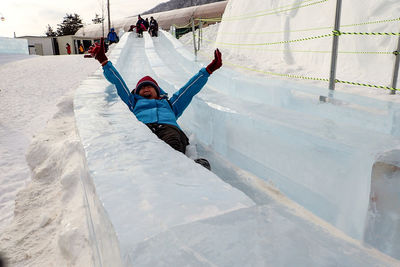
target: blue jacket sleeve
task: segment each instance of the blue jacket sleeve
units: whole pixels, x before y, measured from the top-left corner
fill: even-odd
[[[116,86],[118,94],[125,104],[132,110],[135,104],[135,100],[126,84],[123,79],[119,73],[115,68],[109,60],[107,64],[103,66],[103,73],[105,77],[108,81]]]
[[[203,68],[195,75],[180,89],[171,97],[170,101],[171,105],[177,119],[183,112],[187,107],[190,103],[194,95],[196,95],[204,86],[208,80],[208,77],[211,75]]]

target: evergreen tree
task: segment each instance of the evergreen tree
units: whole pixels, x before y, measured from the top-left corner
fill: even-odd
[[[83,27],[82,21],[79,15],[75,13],[76,14],[66,14],[66,16],[64,16],[63,21],[61,24],[58,24],[57,34],[58,36],[69,35],[74,35],[79,29],[79,28]]]
[[[93,23],[95,24],[99,24],[103,22],[104,20],[104,18],[102,18],[97,14],[95,14],[95,18],[93,19],[92,20]]]
[[[46,36],[50,37],[54,37],[58,35],[57,34],[48,23],[47,29],[46,33],[45,31]]]

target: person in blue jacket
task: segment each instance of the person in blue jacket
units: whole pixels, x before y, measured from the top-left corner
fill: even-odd
[[[151,130],[155,134],[173,148],[183,153],[185,153],[189,141],[185,134],[178,125],[177,120],[182,114],[193,98],[203,87],[207,83],[209,75],[222,66],[222,55],[218,49],[215,50],[213,61],[205,68],[203,68],[196,74],[181,88],[169,99],[166,93],[162,90],[154,79],[149,76],[146,76],[139,80],[135,88],[130,90],[119,73],[108,59],[104,51],[104,41],[102,37],[100,44],[96,43],[88,51],[94,58],[100,62],[103,68],[105,78],[111,83],[116,86],[118,95],[136,117],[140,121],[147,125]]]
[[[117,34],[114,29],[115,28],[111,28],[110,31],[107,36],[107,39],[110,45],[113,43],[118,43],[119,39],[118,35]]]

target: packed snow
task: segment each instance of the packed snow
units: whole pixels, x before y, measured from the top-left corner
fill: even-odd
[[[336,1],[290,1],[286,5],[277,1],[249,1],[231,0],[227,5],[222,22],[215,25],[211,25],[201,34],[200,57],[209,56],[211,51],[216,47],[224,51],[224,61],[226,65],[255,74],[259,74],[270,79],[281,79],[286,75],[294,75],[315,78],[329,78],[331,55],[332,37],[301,41],[295,41],[304,38],[308,38],[332,33],[334,23]],[[336,78],[340,80],[386,86],[391,86],[395,59],[393,52],[397,50],[398,35],[342,35],[339,39],[339,49]],[[395,0],[386,0],[382,2],[356,0],[342,3],[341,26],[340,30],[344,32],[389,33],[398,33],[400,28],[399,21],[400,4]],[[357,86],[350,86],[345,84],[337,83],[336,90],[358,95],[366,95],[385,100],[398,101],[398,98],[388,97],[388,90]],[[301,83],[316,85],[324,88],[328,87],[328,82],[300,79],[286,78]],[[193,36],[190,32],[179,39],[187,45],[188,49],[193,50]],[[363,6],[362,11],[358,10],[357,6]],[[277,42],[288,42],[289,43],[270,44]],[[397,84],[399,89],[400,80],[399,76]],[[251,45],[266,43],[270,45]]]
[[[2,205],[10,207],[2,211],[2,217],[0,221],[0,230],[12,218],[15,190],[24,186],[30,179],[30,171],[26,163],[25,155],[27,149],[33,138],[43,130],[47,123],[58,110],[57,105],[63,96],[71,95],[82,79],[86,78],[97,66],[92,62],[84,62],[81,58],[76,56],[66,57],[40,57],[32,56],[28,59],[5,63],[1,65],[1,76],[5,77],[0,81],[1,95],[0,115],[1,119],[1,151],[2,157],[0,171],[5,178],[0,180],[2,191]],[[11,60],[9,55],[1,55],[2,60]],[[19,55],[13,58],[20,59]],[[11,200],[10,203],[4,200]]]
[[[198,121],[192,120],[198,110],[204,111],[203,116],[215,115],[215,123],[220,119],[226,122],[222,114],[246,114],[239,106],[219,105],[221,94],[205,92],[181,122],[194,144],[198,142],[197,153],[209,155],[216,174],[224,174],[223,180],[170,148],[155,137],[137,121],[118,98],[113,88],[103,78],[97,62],[77,56],[33,57],[26,59],[0,55],[0,80],[1,121],[0,148],[2,156],[0,160],[0,250],[8,259],[11,266],[119,266],[132,263],[141,266],[170,265],[276,265],[334,265],[361,266],[377,264],[394,267],[399,262],[371,248],[366,249],[360,243],[330,225],[293,202],[262,180],[235,166],[241,158],[228,162],[229,157],[207,151],[212,146],[229,147],[210,138],[209,134],[201,131],[214,130],[197,124],[208,120],[200,116]],[[117,65],[130,87],[135,85],[138,77],[150,73],[160,78],[160,85],[173,92],[178,85],[208,61],[216,44],[203,41],[198,64],[181,63],[193,58],[190,52],[192,33],[181,38],[187,49],[172,41],[166,32],[159,39],[180,52],[175,54],[146,37],[142,40],[126,35],[119,45],[113,48],[111,58]],[[306,58],[290,52],[291,47],[286,44],[282,53],[276,54],[221,46],[226,69],[234,64],[258,70],[323,77],[327,77],[327,56]],[[270,25],[275,31],[289,29],[294,24],[298,30],[315,12],[311,7],[279,14],[246,24],[222,23],[203,29],[203,38],[212,41],[257,43],[263,35],[227,38],[243,31],[270,31],[262,25]],[[363,54],[340,59],[343,79],[388,85],[394,57],[373,55],[371,61],[379,62],[380,69],[371,68]],[[344,12],[343,24],[392,18],[399,13],[399,4],[393,0],[379,5],[372,1],[363,2],[365,14],[357,16]],[[246,10],[246,14],[279,7],[275,2],[259,1],[230,1],[225,16],[234,17]],[[337,85],[338,91],[380,99],[395,104],[399,96],[389,96],[387,90],[343,85]],[[360,121],[367,129],[378,128],[380,132],[392,129],[394,136],[398,136],[398,127],[384,122],[374,125],[383,107],[377,107],[371,120]],[[376,24],[360,26],[356,31],[398,31],[398,23]],[[231,94],[254,102],[254,112],[260,102],[260,95],[242,94],[245,89],[240,87]],[[378,48],[387,51],[395,50],[395,37],[381,37]],[[317,17],[318,26],[332,25],[333,16]],[[200,199],[191,207],[180,206],[179,196],[187,200]],[[250,71],[237,68],[245,75],[262,81],[266,76],[256,76]],[[326,83],[295,80],[307,84],[326,88]],[[140,216],[146,223],[133,225],[129,219]],[[280,248],[280,243],[293,251],[294,244],[298,250],[287,259],[288,250]],[[126,198],[136,201],[142,199],[137,207],[121,201]],[[330,43],[325,40],[311,48],[330,47]],[[219,78],[217,72],[209,84],[215,87]],[[224,113],[209,113],[205,104]],[[298,90],[297,95],[308,97],[311,93]],[[250,247],[252,252],[243,258],[241,253]],[[193,189],[192,196],[187,192],[191,189],[205,188],[203,193]],[[326,3],[330,12],[334,9],[332,1]],[[366,100],[369,111],[375,102]],[[177,73],[171,72],[176,64],[181,70]],[[220,252],[209,249],[221,245]],[[273,78],[273,85],[278,86],[282,84]],[[225,254],[238,261],[229,262]],[[314,249],[314,244],[321,245],[317,253]],[[350,46],[368,48],[359,43]],[[127,172],[141,180],[132,180]],[[171,64],[161,63],[167,58]],[[326,131],[332,131],[332,127],[326,126]],[[275,92],[278,100],[282,93]],[[355,107],[362,110],[365,105]]]
[[[82,189],[79,183],[80,176],[84,169],[84,153],[76,132],[72,103],[75,90],[81,81],[99,66],[94,62],[85,60],[80,56],[58,56],[22,58],[16,55],[11,63],[10,56],[1,56],[0,74],[3,78],[0,82],[1,105],[0,109],[1,123],[0,147],[2,156],[0,161],[1,215],[0,233],[1,232],[0,250],[10,258],[9,264],[18,266],[83,265],[92,265],[92,251],[88,243]]]

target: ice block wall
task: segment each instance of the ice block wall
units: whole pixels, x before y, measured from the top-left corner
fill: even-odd
[[[210,159],[216,173],[224,179],[242,173],[243,183],[247,178],[245,172],[277,187],[279,191],[352,237],[362,240],[368,208],[372,168],[378,155],[399,145],[398,128],[399,104],[338,93],[330,96],[324,89],[247,75],[223,67],[210,77],[206,86],[195,98],[178,122],[197,146],[201,155]],[[254,242],[235,234],[251,228],[251,224],[236,224],[235,221],[243,221],[248,211],[254,209],[253,215],[260,215],[260,221],[266,222],[266,228],[274,227],[283,232],[286,245],[296,251],[307,237],[320,235],[321,231],[312,223],[304,229],[296,223],[300,220],[297,215],[284,225],[279,222],[278,217],[260,213],[255,204],[275,205],[272,199],[259,203],[253,198],[257,191],[234,190],[181,154],[165,148],[166,144],[159,140],[142,124],[136,120],[119,98],[113,85],[109,85],[102,76],[98,71],[86,82],[91,85],[78,90],[74,101],[78,127],[87,154],[89,170],[100,198],[116,231],[125,263],[133,265],[138,262],[150,264],[153,255],[162,248],[164,252],[169,250],[166,244],[175,244],[177,255],[187,255],[175,261],[196,262],[205,259],[196,257],[201,254],[213,263],[227,261],[217,257],[226,247],[222,246],[224,240],[217,237],[220,243],[213,242],[215,228],[198,235],[191,226],[216,221],[226,223],[226,233],[248,247],[270,247],[267,236],[272,233],[266,230],[262,238]],[[123,77],[129,88],[133,89],[142,76],[151,75],[170,96],[190,79],[206,63],[198,61],[167,33],[161,32],[159,38],[137,38],[130,32],[113,49],[110,58]],[[338,253],[341,265],[351,259],[364,259]],[[316,238],[305,245],[312,251],[322,239]],[[289,232],[306,233],[295,241],[288,237]],[[258,250],[256,257],[259,264],[269,257]],[[211,240],[212,249],[204,248],[205,240]],[[295,255],[296,259],[308,254],[307,249]],[[317,260],[310,258],[301,265],[306,266]],[[282,214],[282,203],[278,203],[277,213]],[[233,220],[224,218],[236,213]],[[293,254],[277,249],[286,256]],[[255,231],[265,228],[260,223]],[[326,248],[329,253],[336,244]],[[238,261],[242,254],[235,253]],[[321,253],[324,260],[330,257]],[[331,241],[339,236],[330,236]],[[180,247],[184,243],[191,247]]]
[[[241,168],[248,171],[277,186],[280,191],[322,218],[331,223],[351,236],[361,240],[363,236],[369,200],[372,170],[375,160],[378,156],[399,146],[400,104],[394,101],[383,101],[368,97],[341,92],[328,93],[328,89],[264,77],[241,74],[224,67],[217,74],[211,76],[206,86],[194,100],[180,120],[181,125],[191,132],[195,133],[200,142]],[[183,85],[204,63],[194,61],[180,43],[166,33],[159,37],[164,40],[155,40],[148,45],[147,53],[153,68],[162,80],[170,84]],[[166,66],[175,71],[165,72]],[[165,65],[160,64],[163,60]]]
[[[24,39],[14,38],[0,37],[0,54],[23,54],[28,55],[29,53],[28,44],[28,40]]]

